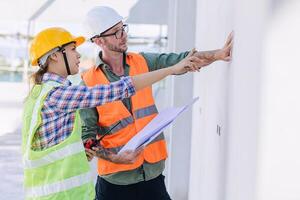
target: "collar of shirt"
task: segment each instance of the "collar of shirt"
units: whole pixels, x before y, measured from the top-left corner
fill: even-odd
[[[96,65],[99,69],[100,66],[102,70],[111,70],[108,64],[105,63],[102,59],[102,51],[100,51],[96,59]],[[123,54],[123,66],[128,66],[128,67],[130,66],[126,64],[126,58],[127,54],[125,51]]]
[[[52,73],[47,72],[47,73],[44,74],[42,80],[42,82],[53,81],[60,83],[64,85],[68,85],[69,86],[73,84],[67,79],[59,75]]]

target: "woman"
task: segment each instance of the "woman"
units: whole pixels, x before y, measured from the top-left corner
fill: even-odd
[[[74,37],[67,31],[61,28],[49,28],[40,32],[33,40],[30,46],[30,52],[31,64],[39,67],[38,71],[33,75],[34,85],[28,97],[25,102],[23,118],[22,136],[23,138],[22,150],[25,170],[24,175],[24,182],[26,199],[94,199],[94,186],[89,174],[90,170],[84,148],[81,139],[81,129],[78,109],[82,108],[93,107],[106,103],[129,97],[139,90],[154,83],[171,74],[180,74],[189,71],[195,71],[200,62],[196,57],[190,56],[181,62],[172,67],[132,77],[124,77],[119,81],[106,85],[98,85],[94,87],[78,86],[74,86],[65,78],[69,75],[77,74],[78,72],[80,54],[76,51],[76,47],[84,42],[84,37]]]

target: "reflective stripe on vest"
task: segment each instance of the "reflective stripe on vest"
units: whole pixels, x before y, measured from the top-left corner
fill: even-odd
[[[128,125],[133,123],[134,121],[133,117],[131,116],[124,118],[119,121],[115,123],[110,126],[100,127],[100,128],[105,130],[105,132],[109,130],[113,127],[114,127],[109,134],[112,134],[121,130],[122,129],[127,127]],[[120,122],[120,124],[118,124],[115,128],[114,126],[118,123]]]
[[[158,111],[155,105],[150,105],[152,106],[147,106],[149,107],[139,109],[134,112],[135,119],[137,119],[145,117],[153,114],[158,113]]]
[[[154,143],[158,141],[166,139],[165,138],[163,132],[161,132],[156,138],[149,143],[150,144]],[[107,150],[117,154],[121,149],[122,148],[124,148],[122,147],[126,145],[121,145],[123,146],[119,146],[114,148],[107,148]]]
[[[133,123],[134,121],[134,120],[132,116],[130,116],[125,118],[120,120],[120,121],[113,124],[111,126],[101,127],[105,132],[109,130],[113,127],[114,127],[109,134],[112,134],[121,130],[122,129],[127,127],[128,125]],[[151,106],[144,108],[139,109],[134,112],[134,115],[136,119],[142,118],[153,114],[158,113],[157,109],[155,105],[151,105]],[[120,122],[116,127],[113,126]]]
[[[89,172],[87,173],[78,175],[65,180],[46,185],[33,187],[29,188],[26,188],[25,191],[26,196],[30,198],[39,197],[61,192],[80,186],[89,183],[91,180],[91,173]]]
[[[24,165],[25,169],[27,169],[39,167],[46,165],[65,158],[76,154],[82,152],[82,142],[80,141],[66,146],[60,149],[50,153],[40,159],[34,160],[24,159]]]

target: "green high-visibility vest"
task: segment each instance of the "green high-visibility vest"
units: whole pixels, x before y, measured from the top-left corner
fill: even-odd
[[[24,181],[25,195],[27,200],[63,200],[67,199],[78,200],[89,200],[94,199],[95,195],[93,181],[91,177],[89,164],[87,160],[81,138],[81,129],[79,113],[77,111],[73,129],[71,135],[61,143],[41,151],[34,151],[31,147],[33,138],[42,121],[41,116],[41,111],[45,99],[50,91],[54,87],[59,86],[59,83],[53,82],[48,82],[41,85],[35,85],[31,91],[25,102],[25,106],[23,116],[22,139],[22,150],[24,166]]]

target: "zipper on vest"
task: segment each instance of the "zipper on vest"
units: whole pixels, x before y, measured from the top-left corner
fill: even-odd
[[[143,163],[140,168],[141,172],[141,173],[143,176],[143,180],[146,181],[145,173],[143,165]]]

